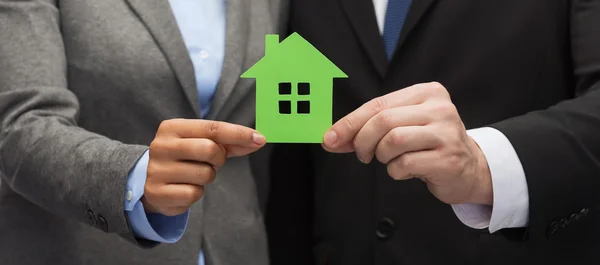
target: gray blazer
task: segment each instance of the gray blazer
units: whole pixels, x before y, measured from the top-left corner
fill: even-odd
[[[133,236],[124,214],[124,192],[128,173],[152,140],[160,122],[174,117],[197,118],[199,109],[193,67],[167,0],[28,0],[16,1],[0,0],[0,171],[3,175],[0,190],[0,265],[78,264],[140,265],[197,264],[199,249],[203,249],[208,264],[268,264],[267,245],[257,192],[256,180],[264,181],[261,176],[253,176],[248,157],[233,159],[221,170],[215,183],[208,187],[202,200],[192,208],[189,226],[185,236],[176,244],[163,244],[153,247],[144,247]],[[265,33],[276,33],[281,5],[280,0],[228,0],[226,57],[221,79],[208,118],[252,126],[254,109],[253,80],[237,78],[263,56]]]

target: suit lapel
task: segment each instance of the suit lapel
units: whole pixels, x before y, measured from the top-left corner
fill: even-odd
[[[401,52],[401,48],[404,43],[412,30],[413,30],[418,23],[424,16],[429,9],[437,0],[413,0],[412,4],[408,13],[405,21],[404,26],[399,37],[396,49],[397,53]]]
[[[385,75],[388,62],[385,53],[385,49],[382,37],[379,32],[372,0],[339,0],[360,42],[363,46],[372,63],[381,76]],[[414,0],[408,14],[402,31],[398,41],[396,51],[400,51],[402,46],[411,32],[430,8],[437,0]]]
[[[188,100],[198,117],[200,116],[200,110],[193,65],[190,58],[169,3],[167,0],[127,0],[130,6],[146,26],[161,50],[165,55],[169,63],[180,83]]]
[[[249,92],[250,86],[241,86],[235,88],[241,75],[246,52],[249,28],[249,20],[247,19],[249,6],[247,0],[227,0],[226,31],[226,41],[224,62],[220,80],[214,95],[211,109],[207,117],[209,119],[215,119],[224,115],[223,110],[225,105],[234,105]],[[234,87],[238,96],[233,97]]]
[[[384,43],[378,29],[377,22],[372,0],[339,0],[342,7],[359,40],[377,71],[382,77],[384,76],[388,62],[386,57]]]

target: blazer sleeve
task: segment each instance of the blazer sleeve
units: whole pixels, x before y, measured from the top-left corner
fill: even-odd
[[[123,201],[128,173],[147,148],[146,146],[127,145],[87,131],[77,126],[79,103],[77,97],[68,89],[65,51],[63,44],[56,0],[32,0],[10,1],[0,0],[0,171],[4,177],[2,183],[31,202],[57,215],[89,224],[107,232],[119,234],[130,241],[135,242],[125,217]]]
[[[529,216],[529,226],[525,234],[529,240],[557,240],[561,238],[582,239],[588,234],[592,234],[589,229],[596,226],[600,218],[590,219],[598,214],[600,199],[600,29],[600,1],[585,1],[571,1],[571,47],[573,67],[575,76],[575,98],[563,102],[544,110],[532,112],[525,115],[502,121],[491,125],[506,135],[513,145],[523,165],[528,185],[530,205]]]

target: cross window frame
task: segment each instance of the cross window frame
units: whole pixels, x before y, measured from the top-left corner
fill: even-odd
[[[310,115],[310,100],[308,97],[311,93],[311,86],[310,82],[298,82],[294,83],[290,82],[278,82],[278,95],[280,99],[278,101],[278,110],[279,114],[284,115],[298,114],[299,115]],[[296,106],[295,113],[292,113],[292,102],[294,102]]]

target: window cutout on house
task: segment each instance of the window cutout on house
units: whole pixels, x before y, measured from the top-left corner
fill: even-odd
[[[292,89],[291,83],[287,82],[282,82],[284,83],[279,83],[279,95],[291,95],[291,87]]]
[[[309,95],[310,93],[310,83],[302,82],[300,83],[298,83],[298,95]]]
[[[297,113],[300,114],[310,114],[310,101],[298,101],[297,104]]]
[[[291,114],[291,101],[279,101],[279,113],[282,114]]]

